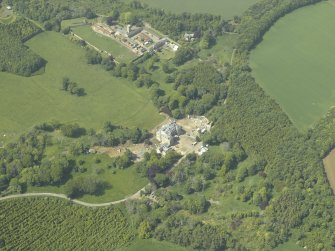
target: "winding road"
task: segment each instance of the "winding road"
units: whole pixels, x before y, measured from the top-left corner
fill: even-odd
[[[40,196],[49,197],[55,197],[67,200],[73,202],[73,203],[88,207],[104,207],[121,203],[130,200],[140,199],[141,193],[146,188],[142,188],[134,194],[130,196],[120,200],[104,203],[100,203],[94,204],[96,203],[90,203],[74,199],[69,199],[66,195],[62,194],[52,193],[30,193],[11,195],[3,197],[0,198],[0,202],[6,200],[19,198],[28,197],[42,197]]]

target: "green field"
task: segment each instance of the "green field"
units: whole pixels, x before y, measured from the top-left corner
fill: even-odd
[[[222,15],[225,18],[232,18],[236,15],[240,15],[250,6],[259,1],[257,0],[197,0],[168,0],[170,1],[162,0],[142,0],[140,1],[147,4],[151,7],[160,9],[164,9],[171,12],[178,13],[186,12],[197,13],[209,13],[218,15]],[[131,2],[130,0],[126,0],[127,2]]]
[[[76,122],[85,127],[98,129],[102,128],[104,122],[109,120],[116,124],[132,127],[137,126],[145,128],[152,128],[162,120],[156,109],[147,97],[147,90],[134,87],[131,83],[123,79],[117,79],[113,77],[99,66],[87,65],[85,61],[85,51],[60,34],[52,32],[45,32],[28,41],[27,45],[33,50],[48,61],[44,74],[27,78],[5,73],[0,73],[0,144],[7,138],[26,130],[38,123],[54,119],[64,123],[72,123]],[[85,88],[87,95],[83,97],[76,97],[60,90],[63,76],[67,76],[73,81],[77,82],[79,86]]]
[[[335,57],[334,57],[335,45],[335,5],[329,2],[324,2],[313,6],[303,8],[294,12],[279,20],[264,37],[264,41],[251,53],[251,65],[253,69],[253,74],[258,82],[264,89],[269,94],[278,102],[294,123],[299,129],[304,130],[310,127],[323,116],[324,116],[331,106],[335,106],[335,89],[334,85],[335,73],[334,69],[335,65]]]
[[[98,48],[104,51],[106,51],[112,54],[114,58],[118,61],[127,63],[136,58],[137,56],[128,49],[122,45],[112,39],[99,34],[93,31],[91,27],[88,25],[84,26],[80,26],[74,27],[72,28],[73,32],[88,42],[92,44]]]

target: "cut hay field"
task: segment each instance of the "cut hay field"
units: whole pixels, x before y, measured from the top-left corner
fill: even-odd
[[[149,99],[147,90],[134,87],[132,83],[122,79],[115,78],[98,66],[87,65],[85,59],[85,51],[62,35],[54,32],[44,32],[28,41],[27,45],[33,50],[48,61],[44,74],[27,78],[5,73],[0,73],[0,143],[4,141],[3,134],[15,135],[30,128],[37,123],[54,120],[66,123],[77,123],[87,128],[101,129],[105,121],[109,120],[116,124],[132,127],[137,126],[150,129],[163,120]],[[79,86],[85,88],[87,95],[83,97],[75,97],[66,92],[60,90],[63,76],[67,76],[73,81],[77,82]]]
[[[165,10],[170,12],[177,13],[187,12],[194,13],[208,13],[217,15],[221,15],[225,18],[230,19],[236,15],[240,15],[249,7],[260,0],[198,0],[168,0],[170,1],[162,0],[139,0],[142,2],[147,4],[151,7]],[[131,2],[131,0],[124,0],[128,2]]]
[[[335,5],[330,2],[324,2],[316,5],[300,9],[284,17],[277,22],[264,37],[263,41],[251,54],[251,65],[253,70],[253,74],[257,81],[264,89],[269,94],[277,101],[293,122],[300,130],[306,130],[326,114],[330,107],[335,105],[335,73],[334,69],[335,65],[335,59],[334,55],[335,51]]]

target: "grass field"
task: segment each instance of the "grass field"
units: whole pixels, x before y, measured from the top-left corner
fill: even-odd
[[[64,123],[72,123],[76,122],[87,128],[101,129],[105,121],[109,120],[116,124],[132,127],[137,126],[150,129],[163,120],[149,99],[147,90],[134,87],[132,83],[122,79],[114,78],[100,67],[87,65],[84,56],[84,50],[58,33],[50,32],[45,32],[28,41],[27,45],[33,50],[48,61],[44,74],[27,78],[5,73],[0,73],[0,144],[8,137],[26,130],[38,123],[54,119]],[[76,97],[60,90],[63,76],[67,76],[73,81],[77,82],[79,86],[85,88],[87,95],[83,97]]]
[[[88,25],[84,25],[86,26],[81,26],[73,27],[72,30],[74,33],[81,37],[88,42],[92,44],[98,48],[104,51],[106,51],[110,53],[114,56],[117,61],[127,63],[136,58],[137,56],[128,49],[122,45],[112,39],[99,34],[93,31],[91,27]]]
[[[303,8],[294,12],[279,20],[264,37],[264,41],[251,53],[251,65],[253,69],[253,74],[258,82],[264,89],[269,94],[278,102],[294,123],[299,129],[304,130],[310,127],[324,115],[328,111],[331,106],[335,105],[335,88],[334,84],[335,74],[335,59],[334,55],[335,47],[335,6],[328,2],[324,2],[313,6]]]
[[[218,15],[222,15],[223,17],[228,19],[232,18],[236,15],[240,15],[250,6],[259,0],[197,0],[168,0],[170,1],[162,0],[141,0],[141,2],[145,3],[154,8],[164,9],[171,12],[178,13],[186,12],[197,13],[209,13]],[[126,0],[124,1],[131,2],[130,0]]]

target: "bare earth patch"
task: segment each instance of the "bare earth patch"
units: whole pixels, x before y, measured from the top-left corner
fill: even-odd
[[[190,117],[176,121],[177,124],[183,128],[184,134],[179,136],[178,142],[170,147],[184,156],[190,153],[199,153],[199,152],[203,146],[202,142],[197,142],[197,137],[203,132],[210,130],[210,123],[207,118],[202,116],[200,117]],[[133,153],[138,156],[141,160],[145,152],[150,152],[158,148],[161,143],[153,136],[152,140],[152,145],[143,144],[133,144],[129,142],[123,145],[115,147],[101,147],[99,146],[93,147],[97,154],[107,154],[111,157],[115,157],[120,156],[124,154],[126,150],[130,150]],[[154,136],[163,125],[168,123],[171,119],[166,115],[165,120],[154,128],[151,132]],[[201,133],[201,129],[203,130]]]
[[[328,156],[323,159],[323,162],[327,176],[329,182],[334,193],[335,193],[335,149],[328,154]]]

